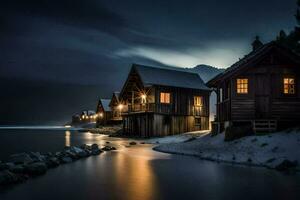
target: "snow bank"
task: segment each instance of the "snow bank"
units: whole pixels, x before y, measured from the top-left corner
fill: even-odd
[[[288,131],[261,136],[250,136],[229,142],[224,142],[224,133],[213,137],[208,133],[198,137],[194,140],[188,142],[172,144],[163,144],[156,147],[153,149],[162,152],[196,156],[205,159],[224,162],[268,167],[273,168],[279,164],[284,160],[297,161],[300,163],[300,131],[298,130]]]

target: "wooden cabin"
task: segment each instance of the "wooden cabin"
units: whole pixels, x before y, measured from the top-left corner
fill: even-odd
[[[120,94],[120,98],[124,105],[122,112],[123,122],[123,134],[145,137],[170,135],[193,131],[204,130],[209,129],[209,96],[211,91],[204,83],[198,74],[169,69],[165,69],[133,64],[127,79]]]
[[[239,126],[243,125],[252,127],[255,132],[262,131],[271,131],[292,126],[300,122],[300,60],[298,55],[286,48],[281,46],[277,42],[273,42],[263,45],[257,37],[253,44],[253,48],[252,52],[220,74],[208,82],[207,85],[215,90],[217,94],[217,112],[213,126],[214,133],[222,132],[227,126]]]
[[[111,123],[114,124],[118,124],[122,123],[122,119],[121,110],[123,109],[123,105],[119,98],[119,94],[121,93],[117,92],[114,92],[112,96],[111,100],[109,104],[109,106],[111,110],[112,115],[111,118]]]
[[[111,100],[109,99],[100,99],[98,103],[96,111],[97,115],[97,125],[104,125],[108,124],[111,119],[112,115],[111,108],[109,106]]]

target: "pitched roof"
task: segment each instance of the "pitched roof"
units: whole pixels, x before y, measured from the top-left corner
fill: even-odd
[[[106,111],[111,111],[111,108],[109,106],[111,100],[109,99],[100,99],[100,102],[105,112]]]
[[[118,102],[119,98],[120,92],[115,92],[113,93],[117,100]]]
[[[299,56],[290,50],[274,41],[271,42],[266,44],[265,44],[260,47],[256,50],[251,52],[243,58],[241,59],[237,62],[232,65],[223,72],[217,75],[206,83],[208,84],[206,85],[210,86],[214,85],[216,81],[225,77],[229,76],[234,72],[244,67],[249,63],[254,61],[264,55],[272,49],[277,47],[278,48],[282,49],[288,53],[290,55],[298,60],[298,62],[300,61],[299,58]]]
[[[157,85],[170,86],[184,88],[198,89],[205,90],[210,90],[204,83],[200,76],[196,73],[180,71],[176,70],[159,68],[148,66],[136,64],[132,64],[134,65],[132,67],[136,70],[140,77],[145,87],[146,86]]]

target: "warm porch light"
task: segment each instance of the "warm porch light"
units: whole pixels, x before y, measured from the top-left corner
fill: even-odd
[[[118,108],[120,111],[123,109],[123,105],[121,104],[120,105],[119,103]]]
[[[146,94],[142,94],[141,97],[142,102],[140,103],[146,103],[146,98],[147,98]]]
[[[99,113],[99,117],[102,118],[103,117],[103,113]]]

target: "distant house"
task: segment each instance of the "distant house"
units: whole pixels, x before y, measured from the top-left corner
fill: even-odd
[[[81,112],[80,117],[80,122],[83,123],[96,122],[97,115],[96,115],[95,111],[89,110],[85,110]]]
[[[124,134],[140,136],[144,137],[170,135],[192,131],[209,129],[209,96],[211,91],[204,83],[198,74],[180,71],[133,64],[127,79],[120,93],[120,99],[124,104],[122,111]]]
[[[112,114],[111,119],[111,123],[115,124],[118,123],[122,123],[122,119],[121,112],[123,108],[123,104],[121,102],[119,98],[119,94],[121,93],[118,92],[114,92],[112,96],[111,100],[109,104],[109,106],[111,110]]]
[[[215,90],[217,94],[217,112],[214,124],[214,132],[220,132],[229,126],[251,126],[256,131],[273,131],[279,128],[284,128],[299,123],[300,119],[300,59],[298,55],[274,42],[263,45],[257,37],[253,44],[253,51],[223,72],[208,82],[207,85]]]
[[[111,119],[112,115],[111,109],[109,105],[111,100],[109,99],[100,99],[98,103],[96,111],[97,115],[97,124],[102,125],[108,124]]]

